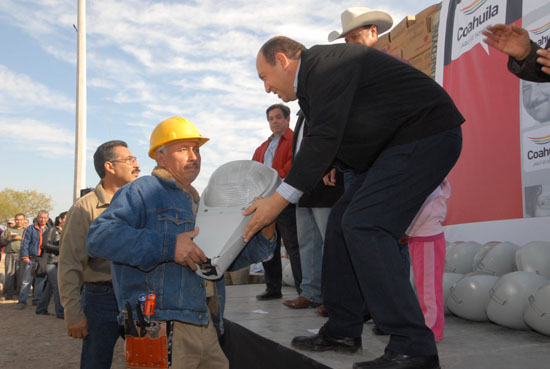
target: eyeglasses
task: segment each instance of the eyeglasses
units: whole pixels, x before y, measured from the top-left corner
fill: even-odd
[[[135,165],[137,161],[137,157],[133,156],[129,156],[129,157],[123,159],[113,160],[109,160],[112,162],[123,162],[130,166],[131,166]]]

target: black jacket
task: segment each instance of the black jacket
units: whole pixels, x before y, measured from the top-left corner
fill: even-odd
[[[395,145],[409,143],[456,127],[463,123],[464,119],[445,90],[425,74],[387,54],[365,46],[352,44],[317,45],[302,52],[298,76],[297,95],[299,104],[309,125],[309,131],[304,137],[299,151],[285,182],[304,192],[310,191],[330,168],[334,166],[343,170],[365,171],[371,166],[377,157],[385,148]]]
[[[527,58],[521,61],[519,61],[512,57],[509,57],[508,66],[509,71],[511,72],[521,79],[530,81],[535,82],[550,82],[550,75],[547,74],[541,71],[542,64],[537,63],[536,59],[538,58],[536,51],[541,48],[537,43],[531,41],[531,51]],[[550,47],[550,41],[546,44],[545,48]]]
[[[330,208],[340,197],[344,191],[344,184],[343,175],[340,171],[336,171],[336,186],[326,186],[321,179],[312,190],[303,194],[300,199],[297,205],[300,207],[317,208]],[[293,138],[292,147],[292,159],[294,160],[298,135],[303,125],[303,135],[307,135],[308,131],[308,124],[305,120],[302,112],[298,111],[298,118],[294,130],[295,133]]]

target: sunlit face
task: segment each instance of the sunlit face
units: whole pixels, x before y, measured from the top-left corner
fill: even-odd
[[[523,105],[526,111],[536,120],[542,123],[550,120],[550,85],[546,83],[538,83],[522,80]]]
[[[275,65],[271,65],[265,58],[262,52],[259,52],[257,58],[257,69],[259,78],[264,82],[264,88],[267,93],[273,93],[279,96],[279,98],[285,102],[293,101],[297,99],[294,87],[295,72],[291,73],[288,68],[288,65],[283,65],[281,53],[277,59]]]
[[[25,217],[21,215],[15,217],[15,228],[19,229],[22,228],[25,222]]]
[[[49,215],[47,213],[43,213],[39,215],[37,219],[38,224],[40,227],[44,227],[47,223],[49,219]]]
[[[114,175],[118,185],[122,186],[136,179],[140,172],[140,167],[138,162],[136,158],[130,151],[127,147],[122,146],[118,146],[114,148],[116,155],[116,159],[110,161],[113,165]]]
[[[290,116],[285,118],[283,111],[279,108],[274,108],[269,111],[268,116],[269,125],[272,132],[277,137],[284,133],[289,126]]]
[[[372,47],[376,43],[378,39],[376,26],[372,26],[368,27],[363,26],[354,29],[348,32],[344,36],[345,42],[348,43],[358,44]]]
[[[164,154],[160,151],[156,153],[156,158],[158,165],[162,167],[172,174],[173,177],[187,189],[200,173],[201,161],[199,142],[198,140],[188,139],[190,140],[181,140],[175,141],[167,145]]]

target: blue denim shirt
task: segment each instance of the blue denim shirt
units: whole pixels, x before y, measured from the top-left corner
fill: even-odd
[[[127,300],[135,307],[139,294],[154,292],[156,296],[156,304],[153,320],[165,321],[174,320],[207,326],[209,319],[209,312],[207,307],[205,281],[192,270],[174,262],[176,238],[179,233],[193,231],[195,224],[192,195],[177,185],[175,181],[154,176],[143,176],[123,187],[115,194],[108,209],[91,224],[87,238],[87,249],[90,257],[102,257],[112,261],[111,269],[114,287],[120,311],[124,310],[124,305]],[[271,242],[259,232],[245,247],[230,269],[235,270],[267,258],[275,248],[275,237]],[[215,293],[219,303],[218,315],[211,317],[222,333],[222,321],[225,299],[225,289],[223,277],[215,282]],[[118,321],[122,321],[121,313]]]

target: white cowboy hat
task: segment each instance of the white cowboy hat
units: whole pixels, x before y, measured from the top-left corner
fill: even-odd
[[[348,32],[359,27],[369,25],[376,25],[378,33],[380,34],[385,32],[391,28],[393,24],[393,19],[388,13],[381,11],[375,11],[365,7],[353,7],[347,9],[341,14],[342,32],[332,31],[328,36],[328,41],[331,42],[339,38],[342,38]]]

